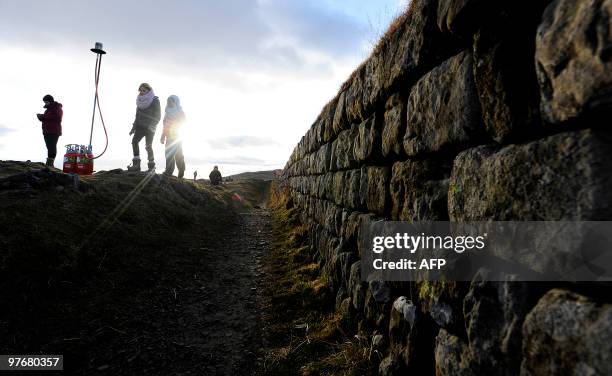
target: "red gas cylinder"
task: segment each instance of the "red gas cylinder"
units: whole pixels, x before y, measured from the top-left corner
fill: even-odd
[[[94,157],[91,148],[84,145],[79,145],[79,152],[77,157],[76,168],[76,173],[80,175],[91,175],[93,172],[93,159]]]
[[[63,172],[66,173],[76,173],[77,167],[77,158],[79,154],[80,146],[75,144],[67,144],[66,147],[66,154],[64,155]]]
[[[84,162],[83,175],[89,175],[93,174],[94,164],[94,158],[91,146],[89,146],[86,150],[84,156]]]

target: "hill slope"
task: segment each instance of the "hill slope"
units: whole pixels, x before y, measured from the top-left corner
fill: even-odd
[[[274,180],[279,175],[282,170],[279,169],[277,170],[260,171],[254,172],[246,172],[238,174],[227,176],[234,180]]]
[[[128,375],[137,374],[164,375],[195,370],[208,374],[243,374],[254,361],[258,342],[258,295],[256,288],[260,272],[259,260],[268,243],[268,217],[265,211],[249,210],[249,200],[238,201],[233,198],[234,190],[250,199],[249,193],[238,189],[252,189],[244,182],[240,188],[212,187],[162,176],[113,170],[86,177],[77,178],[37,164],[0,161],[0,274],[0,353],[15,354],[65,354],[65,373],[81,375],[102,374]]]

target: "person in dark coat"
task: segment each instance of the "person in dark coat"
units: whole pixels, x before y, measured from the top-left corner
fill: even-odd
[[[151,86],[147,83],[142,83],[139,87],[139,94],[136,101],[137,105],[135,120],[132,128],[129,134],[133,136],[132,142],[133,152],[133,157],[132,166],[128,166],[128,171],[140,171],[140,160],[139,142],[145,137],[146,148],[148,160],[148,171],[155,171],[154,153],[152,145],[157,125],[161,117],[161,108],[159,98],[155,95]]]
[[[62,104],[55,101],[51,95],[48,94],[43,97],[45,112],[42,114],[37,114],[37,118],[42,122],[42,128],[44,140],[47,148],[48,153],[46,163],[47,166],[53,166],[54,160],[57,154],[57,142],[62,133],[62,129],[61,125],[63,114]]]
[[[211,185],[218,185],[220,184],[222,180],[222,176],[219,170],[218,171],[218,166],[214,166],[214,168],[209,175],[209,180],[210,178]]]

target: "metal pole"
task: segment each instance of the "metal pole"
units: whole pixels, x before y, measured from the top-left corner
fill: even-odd
[[[97,89],[99,77],[99,68],[101,63],[101,59],[102,55],[100,54],[95,54],[97,55],[96,59],[95,74],[95,85],[96,87],[94,96],[94,100],[92,116],[90,132],[89,147],[90,151],[91,149],[92,143],[93,129],[95,118],[95,114],[97,102]]]

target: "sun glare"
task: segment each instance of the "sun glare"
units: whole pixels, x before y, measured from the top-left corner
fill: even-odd
[[[188,117],[187,120],[182,126],[179,133],[179,138],[183,143],[184,149],[190,150],[190,152],[195,154],[200,147],[203,140],[203,135],[201,131],[195,127],[193,127],[193,124]]]

